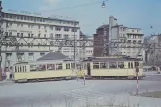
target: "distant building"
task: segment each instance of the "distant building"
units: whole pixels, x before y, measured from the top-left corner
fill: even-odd
[[[143,34],[141,29],[139,28],[133,28],[127,27],[123,25],[119,25],[117,22],[117,19],[112,16],[110,16],[109,19],[109,23],[108,25],[104,25],[100,27],[96,30],[97,32],[94,36],[95,44],[93,45],[105,46],[105,44],[107,44],[111,42],[121,42],[125,44],[119,44],[120,46],[122,45],[122,47],[127,47],[125,48],[108,48],[106,51],[106,55],[123,55],[132,57],[143,58],[143,49],[137,48],[135,47],[141,46],[137,44],[139,43],[143,43]],[[103,51],[103,48],[95,47],[94,48],[94,56],[101,56]],[[134,47],[132,48],[127,48],[129,47]]]
[[[98,29],[97,27],[96,34],[93,35],[94,39],[94,47],[95,45],[94,50],[94,56],[97,57],[101,56],[104,48],[103,48],[105,45],[107,40],[108,42],[109,38],[109,25],[104,25],[100,26]],[[109,53],[106,54],[109,55]],[[107,52],[109,52],[108,50]]]
[[[94,44],[91,42],[85,44],[86,47],[81,47],[80,50],[80,58],[81,60],[85,59],[89,57],[93,57],[93,47],[89,47],[87,46],[91,46]],[[94,41],[93,40],[93,36],[88,36],[84,34],[81,32],[80,33],[80,40],[84,40],[85,42],[86,39]],[[90,43],[90,44],[89,45],[89,43]]]

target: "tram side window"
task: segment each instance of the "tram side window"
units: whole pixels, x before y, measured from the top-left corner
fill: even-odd
[[[62,64],[56,64],[56,70],[61,70],[62,68]]]
[[[66,64],[66,69],[70,69],[70,64]]]
[[[18,69],[18,73],[19,71],[19,66],[17,67]]]
[[[124,66],[124,62],[118,62],[118,67],[120,68],[124,68],[125,64]]]
[[[30,70],[31,72],[36,71],[37,71],[37,66],[35,65],[30,65]]]
[[[133,62],[131,62],[131,68],[133,68]]]
[[[108,65],[105,63],[100,63],[100,68],[108,68]]]
[[[130,63],[129,61],[128,66],[128,68],[131,68]]]
[[[22,72],[21,65],[20,67],[20,72]]]
[[[99,63],[93,63],[93,69],[99,69]]]
[[[73,63],[71,63],[71,68],[74,69],[75,64]]]
[[[38,71],[45,71],[46,69],[46,65],[44,64],[42,64],[38,66]]]
[[[17,72],[17,66],[15,66],[15,72]]]
[[[117,62],[109,62],[109,68],[117,68]]]
[[[24,65],[23,67],[23,72],[25,72]]]
[[[25,73],[27,70],[26,69],[26,65],[25,68]]]
[[[55,70],[55,64],[47,64],[47,70]]]

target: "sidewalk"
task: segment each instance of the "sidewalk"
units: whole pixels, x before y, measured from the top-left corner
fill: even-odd
[[[4,80],[0,81],[0,86],[8,85],[14,83],[12,80]]]

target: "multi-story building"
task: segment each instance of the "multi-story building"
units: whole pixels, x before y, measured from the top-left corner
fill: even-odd
[[[121,47],[122,45],[122,48],[109,48],[106,51],[106,55],[124,55],[128,56],[135,57],[143,58],[143,49],[139,48],[135,48],[141,46],[137,43],[143,43],[143,34],[140,28],[133,28],[127,27],[123,25],[119,25],[117,22],[117,19],[112,16],[110,16],[109,19],[109,25],[106,25],[106,27],[102,28],[101,33],[96,33],[98,34],[94,35],[94,40],[98,41],[96,42],[95,43],[96,46],[98,42],[99,44],[100,42],[101,46],[105,46],[107,43],[114,42],[123,42],[118,45]],[[96,56],[100,56],[102,54],[98,54],[96,55],[97,51],[102,52],[103,49],[101,48],[99,48],[95,51],[94,49],[94,55]],[[97,30],[98,32],[98,29]],[[106,29],[108,30],[105,30]],[[107,32],[109,33],[106,33]]]
[[[56,18],[44,17],[39,14],[33,14],[29,12],[23,11],[19,12],[17,11],[13,11],[9,10],[11,11],[3,12],[3,25],[2,27],[5,35],[18,37],[18,36],[23,38],[26,37],[30,40],[30,37],[35,37],[57,39],[64,39],[68,38],[73,39],[75,35],[76,39],[79,39],[80,37],[80,31],[79,22],[77,21],[72,20],[68,19],[60,19]],[[47,53],[51,50],[53,51],[57,51],[58,47],[53,47],[33,46],[27,47],[29,46],[23,46],[18,48],[22,58],[22,61],[34,61],[41,57],[42,56]],[[13,65],[17,60],[15,49],[15,47],[8,47],[3,50],[2,51],[2,56],[3,60],[2,63],[3,69],[6,64],[6,57],[9,61],[10,59],[10,64]],[[72,47],[63,47],[61,51],[61,53],[62,53],[70,57],[71,58],[73,58],[74,54],[74,48]],[[76,53],[80,54],[79,53],[79,48],[76,48]],[[22,43],[26,41],[18,41]],[[76,59],[78,56],[77,54]]]
[[[117,19],[112,16],[109,19],[110,26],[109,29],[111,29],[109,35],[110,35],[109,37],[109,41],[123,42],[125,44],[119,44],[124,46],[122,47],[127,47],[125,48],[121,48],[113,50],[111,50],[109,51],[111,55],[117,54],[121,55],[125,55],[127,56],[143,58],[143,49],[141,48],[135,48],[141,46],[140,44],[143,43],[143,35],[145,34],[143,34],[141,29],[139,28],[133,28],[127,27],[123,25],[118,25],[117,23]],[[131,48],[128,48],[129,47]]]
[[[96,34],[93,35],[94,39],[94,45],[95,45],[94,49],[94,53],[93,53],[95,57],[101,56],[103,53],[103,49],[105,48],[103,48],[105,45],[105,41],[108,41],[109,33],[109,25],[104,25],[100,26],[98,29],[97,27]],[[109,54],[108,52],[107,55]]]
[[[81,60],[85,59],[89,57],[93,57],[93,47],[91,47],[93,45],[93,42],[88,42],[90,43],[85,44],[85,46],[80,48],[80,58]],[[80,40],[86,40],[87,39],[93,41],[93,36],[87,36],[81,32],[80,33]],[[91,46],[89,47],[87,46]]]

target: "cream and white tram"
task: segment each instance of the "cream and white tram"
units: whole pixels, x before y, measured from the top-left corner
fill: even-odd
[[[73,61],[60,61],[58,62],[40,62],[30,63],[26,62],[18,63],[14,65],[14,81],[17,82],[22,82],[33,81],[37,80],[35,81],[48,80],[57,80],[68,79],[73,77],[73,73],[74,65]]]
[[[111,56],[113,57],[102,57],[90,58],[86,60],[83,61],[83,71],[84,71],[86,76],[92,78],[123,78],[129,79],[130,78],[136,78],[137,73],[136,72],[136,67],[139,67],[139,74],[138,72],[139,79],[142,79],[143,77],[143,61],[138,59],[126,57],[118,57]]]

